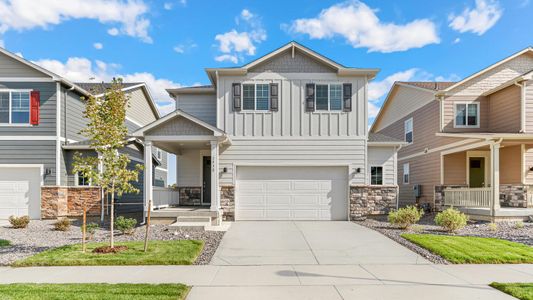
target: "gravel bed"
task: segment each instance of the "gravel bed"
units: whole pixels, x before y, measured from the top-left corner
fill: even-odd
[[[450,235],[434,223],[435,214],[431,213],[423,216],[418,225],[420,226],[415,226],[416,230],[402,230],[390,224],[387,220],[387,216],[378,216],[370,217],[363,221],[356,221],[355,223],[375,230],[381,233],[434,263],[441,264],[450,264],[445,259],[415,244],[408,241],[400,236],[403,233],[416,233],[435,234]],[[470,222],[467,226],[453,235],[497,238],[525,244],[533,246],[533,223],[523,222],[524,228],[517,228],[515,222],[498,222],[496,231],[491,229],[488,222]]]
[[[0,247],[0,265],[8,265],[17,260],[28,257],[45,250],[65,245],[81,243],[82,232],[79,225],[73,224],[68,232],[54,231],[53,226],[54,220],[32,220],[27,229],[13,229],[9,225],[0,227],[0,239],[9,240],[13,245],[6,247]],[[208,264],[213,256],[225,232],[205,231],[197,231],[175,230],[166,225],[152,225],[150,232],[150,240],[180,240],[184,239],[199,240],[203,240],[205,244],[204,249],[194,264],[201,265]],[[145,231],[145,226],[136,227],[134,234],[130,235],[115,234],[115,241],[144,241]],[[109,231],[105,229],[98,229],[92,241],[97,242],[104,242],[109,240]]]

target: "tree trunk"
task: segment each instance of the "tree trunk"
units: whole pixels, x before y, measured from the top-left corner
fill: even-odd
[[[114,193],[114,186],[113,186],[111,194],[111,198],[110,217],[110,247],[113,248],[114,248]]]

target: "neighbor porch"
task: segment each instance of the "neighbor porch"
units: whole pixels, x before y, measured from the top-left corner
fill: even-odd
[[[524,219],[533,214],[533,140],[510,138],[492,138],[441,152],[441,172],[440,185],[435,187],[435,204],[437,208],[452,207],[458,208],[468,214],[473,218],[491,220]]]

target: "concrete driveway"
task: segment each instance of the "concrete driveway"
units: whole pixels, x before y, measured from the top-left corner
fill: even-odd
[[[213,265],[328,265],[351,264],[426,264],[430,263],[420,256],[382,235],[374,231],[350,222],[302,221],[248,221],[244,222],[235,222],[225,235],[211,263]]]

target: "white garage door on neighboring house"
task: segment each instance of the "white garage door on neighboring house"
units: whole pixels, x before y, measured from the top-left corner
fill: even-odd
[[[235,216],[237,220],[347,220],[348,214],[348,167],[276,167],[254,166],[238,166],[236,183]]]
[[[0,220],[7,219],[12,215],[20,216],[25,215],[29,215],[31,219],[40,219],[40,198],[41,176],[41,167],[25,167],[27,166],[18,167],[0,166]]]

